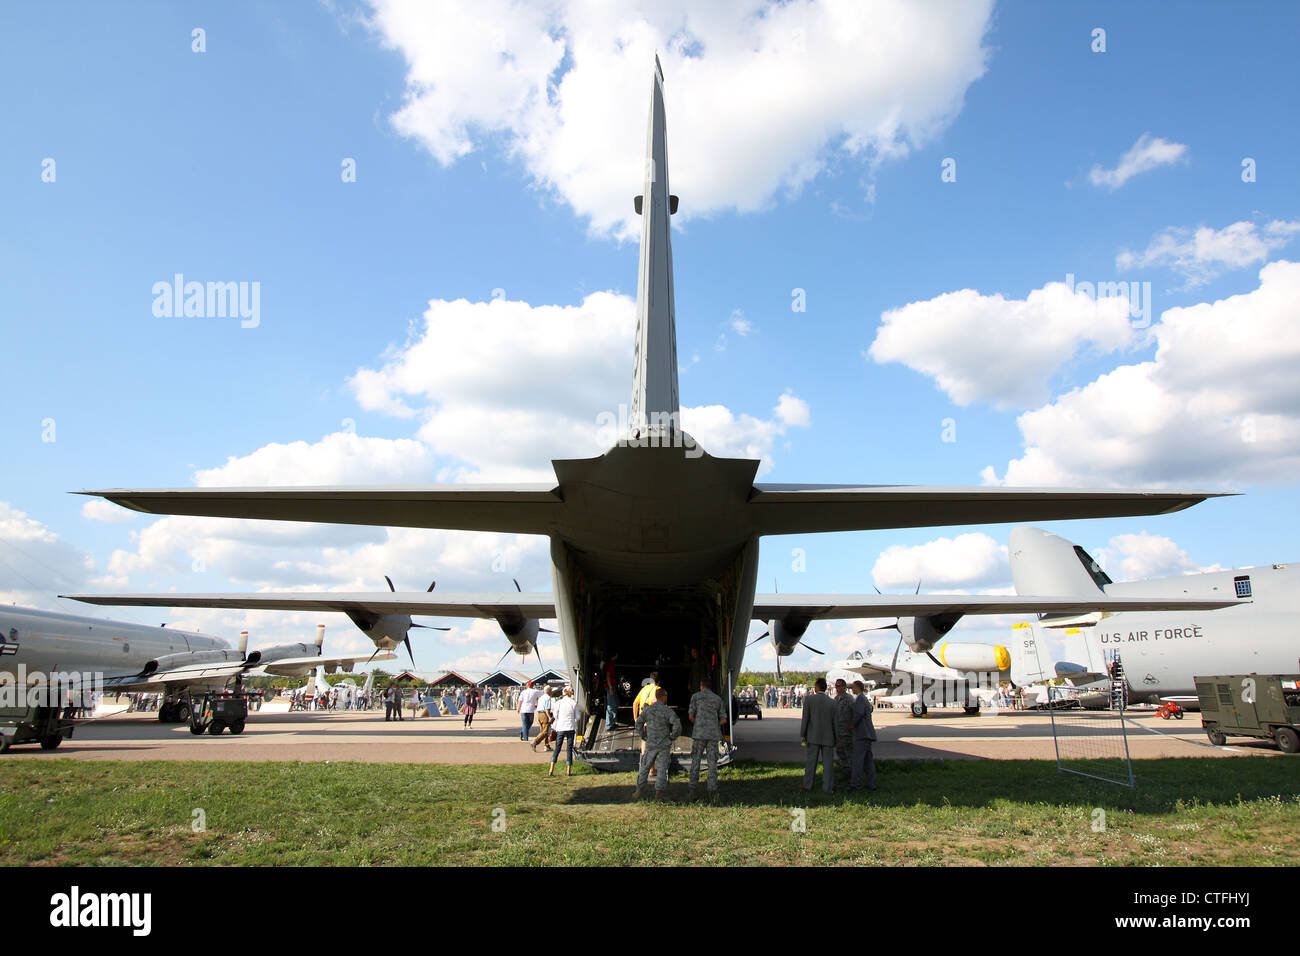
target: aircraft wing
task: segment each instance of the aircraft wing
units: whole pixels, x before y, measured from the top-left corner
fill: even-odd
[[[411,487],[310,487],[114,489],[76,493],[101,497],[126,508],[142,513],[410,527],[539,534],[550,534],[564,504],[554,484],[523,484],[514,486],[496,485],[454,485]]]
[[[550,619],[556,616],[554,596],[548,593],[493,592],[487,593],[414,592],[260,592],[221,594],[138,594],[60,595],[89,604],[120,606],[229,608],[294,611],[325,611],[420,615],[441,617]]]
[[[161,672],[155,672],[146,676],[136,675],[104,679],[103,689],[116,692],[139,691],[161,691],[192,685],[207,685],[226,681],[240,674],[245,674],[249,671],[242,661],[227,662],[229,663],[188,665]]]
[[[751,614],[753,620],[794,619],[800,620],[899,617],[931,617],[944,615],[1069,613],[1177,610],[1208,610],[1244,603],[1235,598],[1208,599],[1177,597],[1114,598],[1102,595],[1091,598],[1086,596],[1054,597],[987,595],[938,594],[912,595],[758,594]]]
[[[374,661],[389,660],[395,659],[397,655],[387,652],[372,656],[366,655],[358,657],[303,657],[276,660],[260,666],[251,673],[275,676],[306,676],[312,669],[323,666],[331,671],[338,668],[349,670],[358,663],[363,664]]]
[[[756,483],[749,500],[758,534],[765,535],[959,525],[1151,515],[1175,512],[1224,493],[1200,491],[1162,491],[1099,489],[1070,490],[1002,487],[872,486]]]

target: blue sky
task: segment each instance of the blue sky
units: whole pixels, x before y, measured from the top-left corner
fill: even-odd
[[[8,386],[0,430],[7,461],[0,484],[0,599],[51,608],[66,590],[250,590],[266,587],[382,588],[384,572],[407,588],[550,587],[540,542],[355,528],[264,528],[180,519],[106,520],[71,489],[194,484],[391,483],[544,478],[549,458],[591,453],[596,414],[628,401],[637,244],[626,237],[641,155],[653,49],[665,63],[671,185],[682,199],[673,234],[682,401],[690,428],[711,453],[763,456],[763,480],[977,485],[994,479],[1033,484],[1204,487],[1245,492],[1173,516],[1051,525],[1100,556],[1116,577],[1288,561],[1295,536],[1300,435],[1299,337],[1294,330],[1300,224],[1295,40],[1300,13],[1293,5],[960,4],[927,17],[904,5],[722,3],[714,7],[610,5],[601,23],[564,3],[525,5],[253,4],[8,6],[0,17],[0,303]],[[792,591],[910,590],[1008,588],[1005,525],[765,540],[759,587]],[[191,280],[259,283],[259,320],[154,316],[153,285],[178,273]],[[463,624],[416,646],[420,666],[490,666],[507,644],[492,626]],[[1150,282],[1149,325],[1055,288],[1070,275],[1085,282]],[[172,619],[231,636],[247,624],[261,640],[310,634],[308,616],[192,612]],[[848,622],[809,632],[837,653],[858,645]],[[369,644],[341,619],[330,621],[330,647],[358,650]],[[964,622],[955,637],[1004,634],[1001,622]],[[117,617],[154,623],[164,612],[122,610]],[[751,650],[746,666],[770,667],[766,645]]]

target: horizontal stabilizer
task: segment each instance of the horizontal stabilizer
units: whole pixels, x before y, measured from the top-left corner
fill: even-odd
[[[866,486],[799,484],[756,484],[749,501],[756,532],[762,535],[1001,523],[1035,520],[1059,520],[1164,514],[1178,511],[1224,493],[1201,491],[1160,491],[1097,489],[1072,490],[992,487]]]
[[[553,532],[563,502],[553,484],[529,484],[516,486],[470,485],[407,487],[302,487],[123,489],[77,492],[97,496],[129,509],[149,514],[297,521],[539,534]]]

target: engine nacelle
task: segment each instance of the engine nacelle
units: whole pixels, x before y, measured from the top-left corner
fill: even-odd
[[[898,620],[897,626],[908,648],[915,653],[925,653],[931,650],[948,632],[958,620],[958,616],[942,615],[930,617],[905,617]]]
[[[246,662],[250,667],[272,663],[279,660],[315,656],[319,656],[320,650],[317,645],[304,643],[279,645],[250,652],[247,657]]]
[[[958,671],[999,672],[1009,672],[1011,664],[1009,650],[1005,646],[980,643],[948,642],[939,649],[939,659],[946,666]]]
[[[372,640],[377,649],[388,651],[397,649],[406,639],[412,624],[412,619],[409,615],[399,614],[383,614],[368,620],[363,620],[357,616],[349,615],[358,628]]]
[[[789,656],[799,643],[808,628],[810,621],[804,620],[778,620],[772,621],[770,627],[772,643],[779,656]]]
[[[185,652],[163,656],[149,661],[143,667],[141,675],[146,676],[159,672],[165,672],[176,668],[194,665],[230,663],[244,661],[243,655],[238,650],[208,650],[202,651]]]
[[[507,620],[497,619],[503,633],[510,642],[514,651],[522,656],[528,656],[534,652],[539,631],[540,621],[535,618],[524,618],[515,620]]]

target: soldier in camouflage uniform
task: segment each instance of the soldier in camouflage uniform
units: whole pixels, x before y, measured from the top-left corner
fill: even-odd
[[[853,697],[848,693],[847,682],[838,678],[835,683],[836,696],[835,700],[836,760],[846,778],[850,776],[852,764]]]
[[[692,729],[692,748],[689,781],[689,798],[693,799],[698,784],[701,757],[707,755],[707,788],[711,798],[716,800],[718,791],[717,768],[719,742],[722,738],[721,726],[726,720],[722,699],[712,691],[710,678],[702,677],[700,683],[700,689],[690,698],[688,716]]]
[[[657,767],[655,790],[656,800],[661,800],[667,789],[669,768],[673,742],[682,732],[680,720],[667,704],[668,694],[666,689],[659,688],[655,695],[655,703],[641,709],[636,720],[636,730],[645,737],[645,750],[642,755],[634,798],[640,798],[652,764]]]

